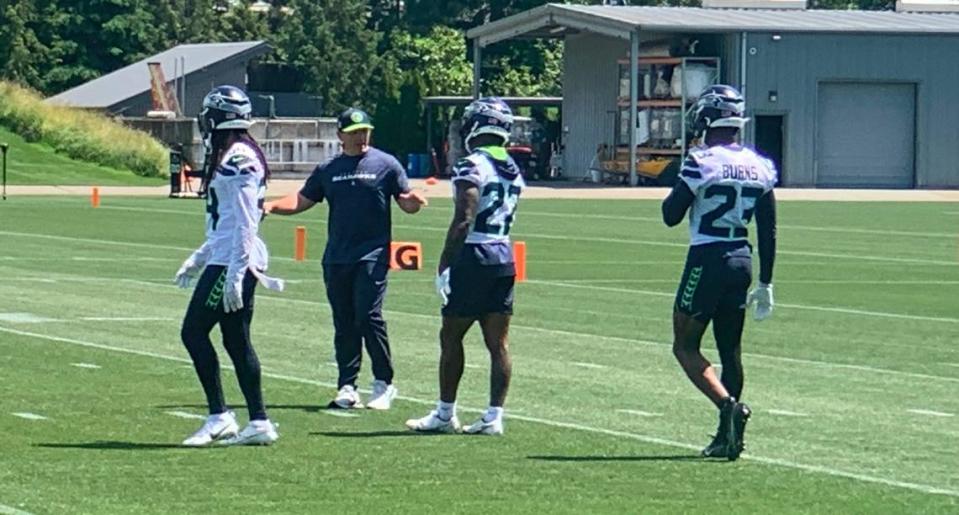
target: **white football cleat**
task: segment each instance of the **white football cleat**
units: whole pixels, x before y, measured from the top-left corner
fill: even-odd
[[[222,413],[208,416],[202,427],[188,438],[181,443],[184,446],[196,447],[209,445],[215,441],[236,436],[239,430],[234,413],[230,411]]]
[[[406,427],[414,431],[422,432],[445,433],[454,433],[460,431],[460,423],[455,415],[448,419],[441,418],[437,410],[432,410],[428,416],[417,419],[411,419],[406,421]]]
[[[221,441],[220,444],[225,446],[242,445],[269,445],[275,442],[279,436],[275,425],[269,420],[253,420],[241,431],[233,437]]]
[[[397,395],[397,390],[392,384],[388,384],[384,381],[380,380],[375,380],[372,385],[372,394],[365,408],[377,410],[386,410],[390,409],[392,401]]]
[[[339,389],[335,398],[329,406],[331,408],[349,409],[362,408],[363,406],[359,394],[353,385],[345,385]]]
[[[463,433],[468,434],[501,435],[504,433],[504,426],[502,417],[498,417],[493,420],[488,422],[483,418],[481,418],[472,424],[463,427]]]

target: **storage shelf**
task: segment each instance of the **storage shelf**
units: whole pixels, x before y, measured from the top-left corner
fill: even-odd
[[[674,107],[678,108],[683,106],[683,103],[681,99],[657,99],[655,100],[641,100],[637,101],[637,106],[641,108],[646,107]],[[620,107],[629,107],[630,101],[627,99],[620,98],[616,104]],[[686,103],[693,103],[695,100]]]
[[[665,148],[643,147],[637,147],[637,155],[682,155],[682,149],[678,148]],[[621,144],[616,150],[616,157],[628,156],[629,152],[628,146],[624,148]]]
[[[719,61],[719,58],[715,57],[701,57],[690,56],[686,57],[640,57],[638,60],[639,65],[676,65],[681,64],[684,59],[688,62],[694,62],[715,63]],[[629,59],[621,59],[616,62],[619,64],[629,64]]]

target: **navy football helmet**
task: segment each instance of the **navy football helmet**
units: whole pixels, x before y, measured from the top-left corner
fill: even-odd
[[[206,139],[213,131],[235,129],[247,129],[253,124],[252,117],[252,106],[249,98],[245,92],[239,88],[227,85],[214,87],[203,99],[203,108],[198,117],[198,122],[201,132]]]
[[[742,130],[749,119],[745,117],[745,100],[741,93],[734,87],[727,85],[711,85],[702,92],[695,103],[690,109],[687,122],[690,130],[696,135],[700,135],[710,128],[723,127],[732,127]]]
[[[509,106],[501,99],[497,97],[485,97],[473,101],[466,108],[462,117],[462,126],[459,132],[468,151],[473,151],[469,143],[471,139],[483,134],[491,134],[501,138],[504,145],[508,143],[513,122],[513,115]]]

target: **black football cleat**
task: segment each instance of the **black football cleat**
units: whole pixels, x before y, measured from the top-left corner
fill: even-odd
[[[735,402],[731,408],[729,418],[726,435],[727,445],[726,456],[728,460],[733,461],[737,459],[745,448],[744,441],[744,434],[746,425],[751,414],[751,410],[746,404]]]
[[[727,445],[725,435],[718,431],[710,444],[702,450],[702,456],[706,458],[727,458]]]

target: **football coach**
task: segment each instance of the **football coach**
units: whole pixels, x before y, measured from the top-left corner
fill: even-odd
[[[394,368],[382,308],[387,285],[391,236],[391,198],[407,213],[417,213],[428,202],[419,193],[411,191],[404,167],[391,155],[369,145],[373,125],[370,116],[362,110],[350,107],[339,116],[337,126],[343,152],[317,166],[298,193],[265,204],[264,212],[279,215],[293,215],[304,211],[325,200],[329,204],[328,237],[322,263],[325,286],[333,317],[335,354],[339,373],[337,395],[328,407],[348,409],[363,407],[356,385],[361,363],[364,342],[371,361],[374,379],[371,396],[366,405],[372,409],[388,409],[398,392],[393,385]]]

